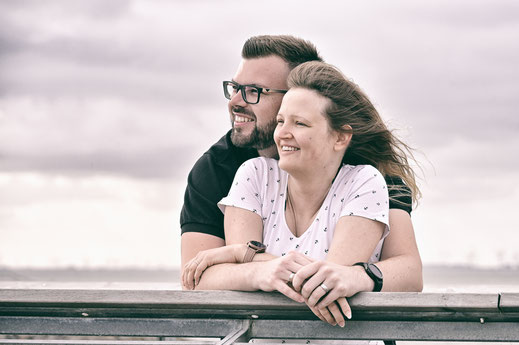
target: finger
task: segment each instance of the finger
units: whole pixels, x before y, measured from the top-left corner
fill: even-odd
[[[318,290],[323,290],[326,293],[328,292],[324,290],[325,289],[318,287],[325,281],[326,277],[325,278],[323,271],[317,271],[314,275],[309,278],[303,285],[301,289],[301,295],[306,298],[304,299],[309,299],[310,295],[314,292],[320,293],[321,291]],[[297,277],[297,273],[296,276],[294,279]],[[317,289],[318,291],[314,291]],[[316,302],[317,303],[318,299]]]
[[[310,306],[310,309],[321,321],[326,322],[325,318],[323,317],[317,308],[311,308]]]
[[[301,253],[297,252],[291,252],[295,262],[302,266],[305,266],[311,263],[316,261],[316,259],[314,259]]]
[[[280,282],[274,285],[276,285],[276,290],[278,291],[289,298],[297,302],[302,303],[305,301],[303,297],[298,293],[292,289],[286,284],[282,282]]]
[[[331,324],[331,325],[335,326],[336,324],[335,320],[332,315],[328,309],[329,308],[324,308],[322,309],[318,309],[319,311],[325,319],[327,323]]]
[[[307,298],[307,304],[312,307],[316,307],[317,303],[327,294],[327,291],[322,287],[322,283],[313,290]],[[305,295],[306,291],[305,291],[307,283],[306,282],[303,288],[302,292],[302,296],[305,297]],[[324,308],[329,305],[325,304],[327,305],[321,305],[320,308]]]
[[[320,266],[316,263],[312,263],[302,267],[297,271],[292,283],[293,286],[296,291],[300,291],[302,286],[306,279],[307,279],[312,276],[318,272]]]
[[[186,264],[183,269],[182,276],[183,285],[188,289],[190,289],[190,287],[188,283],[188,276],[189,266],[191,262],[186,263]]]
[[[340,298],[344,298],[340,293],[339,289],[335,288],[329,290],[329,293],[324,296],[317,304],[316,307],[319,308],[324,308],[330,305],[335,301]]]
[[[194,273],[194,284],[195,286],[199,284],[199,281],[202,274],[208,266],[205,260],[204,261],[197,265],[197,266]]]
[[[352,317],[352,313],[351,308],[345,297],[341,297],[336,301],[338,304],[343,314],[349,319],[353,318]]]
[[[340,327],[344,327],[345,325],[345,323],[344,316],[343,316],[339,307],[335,302],[332,302],[327,308],[331,314],[334,319],[334,320]]]
[[[194,288],[194,273],[198,264],[197,261],[192,260],[194,261],[190,262],[187,272],[187,277],[186,281],[189,287],[189,289],[193,290]]]

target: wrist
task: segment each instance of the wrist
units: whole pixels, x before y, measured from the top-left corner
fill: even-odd
[[[352,266],[356,271],[358,276],[358,280],[360,284],[360,288],[359,291],[366,292],[372,292],[374,289],[374,285],[375,287],[374,281],[371,279],[362,266]]]
[[[247,250],[247,245],[245,244],[236,244],[232,245],[234,260],[237,263],[242,263],[243,261],[243,259]]]

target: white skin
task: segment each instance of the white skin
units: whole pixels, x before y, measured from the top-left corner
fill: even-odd
[[[298,272],[293,283],[299,287],[299,281],[303,281],[305,277],[324,273],[329,279],[339,279],[333,290],[337,295],[350,296],[361,291],[372,291],[374,283],[358,265],[354,267],[334,264],[331,260],[316,263],[299,253],[291,253],[282,258],[275,258],[267,254],[257,254],[253,262],[244,264],[220,264],[208,262],[208,266],[196,282],[186,271],[187,264],[198,255],[210,257],[211,250],[217,250],[225,245],[224,239],[201,232],[186,232],[181,237],[183,277],[183,289],[219,289],[252,291],[256,290],[271,291],[277,290],[296,301],[305,301],[304,292],[297,291],[286,285],[291,272]],[[415,239],[411,219],[407,212],[397,209],[390,209],[389,218],[391,231],[384,244],[381,260],[377,265],[383,273],[384,277],[383,291],[422,291],[422,266]],[[279,89],[287,89],[286,78],[289,72],[288,64],[275,55],[261,58],[243,60],[233,80],[241,84],[252,84]],[[255,114],[249,117],[254,121],[240,125],[240,135],[245,136],[253,131],[253,126],[264,126],[275,118],[279,109],[283,94],[262,94],[259,104],[246,104],[239,93],[229,101],[229,111],[235,127],[234,118],[238,115]],[[244,216],[249,211],[230,207],[226,209],[225,225],[227,229],[233,221],[241,220],[238,225],[245,229],[256,229],[261,222],[257,218]],[[227,243],[234,249],[233,254],[225,257],[225,261],[232,261],[232,257],[242,259],[245,251],[245,243],[251,240],[261,241],[261,235],[244,232],[242,238],[230,239],[227,235]],[[340,317],[333,319],[324,306],[334,297],[330,295],[319,303],[320,310],[312,309],[322,319],[334,324],[343,322]],[[258,151],[261,156],[274,157],[277,153],[276,146]],[[349,309],[341,299],[336,299],[343,310]],[[232,108],[245,109],[245,114],[234,113]],[[316,298],[307,295],[307,299],[311,305]],[[335,304],[330,304],[332,309],[336,312]]]

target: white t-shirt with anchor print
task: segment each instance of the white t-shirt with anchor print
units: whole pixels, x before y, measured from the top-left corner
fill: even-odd
[[[380,172],[370,165],[343,165],[339,171],[320,209],[311,225],[300,237],[296,237],[287,226],[285,218],[285,207],[287,192],[288,173],[279,168],[277,160],[263,157],[258,157],[247,161],[238,169],[228,195],[219,202],[220,209],[224,212],[225,206],[232,206],[246,209],[258,214],[262,218],[264,227],[263,242],[267,247],[267,252],[277,256],[282,256],[291,251],[297,251],[316,259],[321,260],[325,259],[331,244],[335,227],[340,217],[347,216],[359,216],[378,221],[386,225],[382,238],[371,256],[370,262],[378,262],[383,242],[389,231],[388,219],[389,203],[386,183]]]

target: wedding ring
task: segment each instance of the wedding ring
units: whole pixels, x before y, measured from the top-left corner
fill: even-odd
[[[296,274],[292,272],[289,276],[288,281],[290,283],[291,283],[295,275]]]
[[[326,292],[324,293],[327,293],[329,292],[329,288],[323,283],[321,285],[320,283],[320,287]]]

